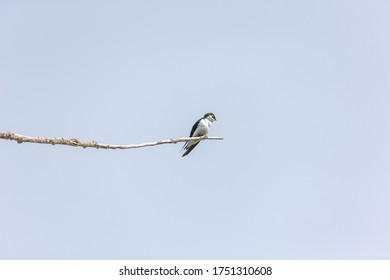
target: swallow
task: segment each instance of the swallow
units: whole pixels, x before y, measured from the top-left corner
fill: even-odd
[[[216,121],[216,116],[212,113],[206,113],[203,118],[199,119],[193,126],[189,137],[194,137],[207,136],[212,122]],[[183,150],[185,151],[182,156],[183,157],[187,155],[198,145],[200,141],[199,140],[195,140],[195,141],[191,140],[186,142],[182,149]]]

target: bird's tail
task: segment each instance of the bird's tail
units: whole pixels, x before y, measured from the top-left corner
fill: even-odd
[[[181,149],[180,152],[184,151],[182,150],[186,148],[185,147],[188,145],[188,141],[186,142],[185,143]]]
[[[186,150],[182,156],[183,157],[189,154],[199,143],[199,142],[196,143],[190,146],[186,145],[188,146],[184,149]]]

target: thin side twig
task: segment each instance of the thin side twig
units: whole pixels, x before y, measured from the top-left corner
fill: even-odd
[[[200,137],[196,137],[178,138],[138,144],[122,145],[103,144],[95,141],[81,141],[77,139],[73,138],[65,138],[59,137],[55,138],[47,137],[36,137],[26,136],[14,133],[8,132],[0,132],[0,139],[11,140],[17,141],[19,143],[35,143],[42,144],[63,145],[79,147],[87,148],[108,149],[124,149],[141,148],[150,146],[154,146],[164,144],[175,144],[181,142],[185,142],[191,140],[223,140],[223,137],[210,137],[204,136]]]

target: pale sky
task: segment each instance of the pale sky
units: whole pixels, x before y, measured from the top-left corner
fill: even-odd
[[[161,146],[132,150],[101,150],[11,142],[0,139],[0,259],[390,259],[390,253],[390,1],[126,1],[0,1],[0,130],[33,136],[64,137],[114,144],[133,144],[178,137],[187,137],[194,122],[208,112],[213,112],[219,120],[211,126],[210,136],[223,136],[224,141],[203,141],[184,159],[179,152],[183,144]]]

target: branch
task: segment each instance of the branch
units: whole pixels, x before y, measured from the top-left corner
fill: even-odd
[[[81,147],[85,148],[118,149],[124,149],[141,148],[150,146],[154,146],[164,144],[175,144],[179,142],[185,142],[191,140],[201,140],[199,141],[208,140],[223,140],[223,137],[206,137],[208,136],[197,137],[179,138],[152,142],[139,144],[123,145],[118,145],[104,144],[93,141],[89,142],[81,141],[77,139],[73,138],[69,139],[65,138],[35,137],[26,136],[9,132],[0,132],[0,139],[11,140],[17,141],[19,144],[28,142],[42,144],[63,145]]]

